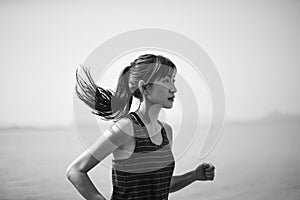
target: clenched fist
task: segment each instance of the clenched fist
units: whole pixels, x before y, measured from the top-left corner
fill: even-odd
[[[198,166],[195,170],[195,175],[197,180],[206,181],[206,180],[210,180],[212,181],[214,179],[215,175],[215,167],[210,163],[202,163],[202,164]]]

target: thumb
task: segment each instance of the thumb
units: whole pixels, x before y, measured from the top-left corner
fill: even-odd
[[[203,168],[208,169],[214,169],[214,166],[210,163],[206,163],[205,167]]]
[[[203,168],[207,168],[210,167],[210,164],[205,162],[202,164]]]

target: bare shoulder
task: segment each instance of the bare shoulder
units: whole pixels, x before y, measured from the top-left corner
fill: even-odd
[[[118,130],[126,133],[129,134],[127,135],[133,136],[133,125],[132,121],[128,118],[126,117],[124,117],[120,119],[114,123],[111,127],[111,128],[116,130],[117,132]]]
[[[114,141],[118,141],[119,145],[121,145],[125,143],[131,139],[134,134],[132,121],[128,118],[127,117],[124,117],[114,122],[109,129],[111,130],[105,133],[107,134],[106,136]]]
[[[132,140],[133,128],[131,120],[127,118],[122,118],[113,124],[105,131],[103,133],[93,144],[76,159],[69,165],[67,171],[77,170],[78,171],[87,172],[91,169],[106,157],[120,147],[125,145]]]
[[[169,141],[172,142],[173,138],[173,133],[172,126],[166,122],[163,123],[163,124],[167,134]]]

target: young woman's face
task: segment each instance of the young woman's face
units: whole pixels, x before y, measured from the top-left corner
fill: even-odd
[[[174,100],[175,95],[174,95],[177,91],[176,87],[175,86],[175,78],[176,72],[175,69],[173,73],[171,76],[167,76],[153,82],[151,89],[149,92],[148,99],[149,100],[154,104],[160,104],[162,107],[167,108],[172,108]]]

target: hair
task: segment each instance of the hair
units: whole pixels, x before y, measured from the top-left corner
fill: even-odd
[[[172,75],[176,67],[172,61],[165,57],[160,55],[144,54],[135,59],[131,64],[123,69],[119,76],[116,91],[108,90],[98,86],[93,79],[88,68],[81,66],[85,75],[87,80],[78,74],[78,68],[76,71],[76,78],[77,84],[75,88],[78,97],[91,108],[93,113],[99,116],[104,120],[109,120],[118,119],[129,113],[132,102],[133,96],[143,102],[143,96],[138,87],[138,83],[141,79],[145,81],[144,89],[151,87],[154,80],[159,80],[164,77]]]

